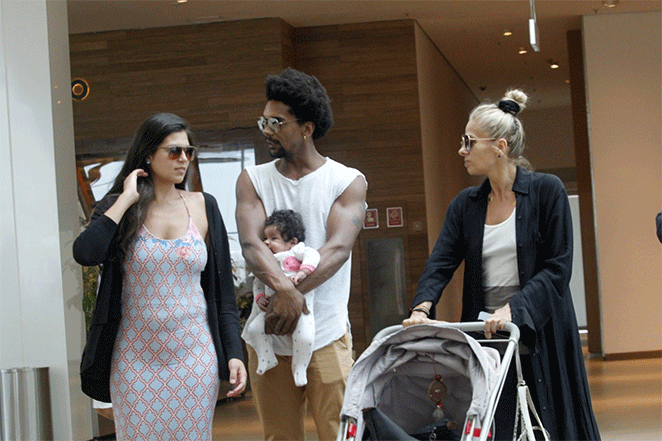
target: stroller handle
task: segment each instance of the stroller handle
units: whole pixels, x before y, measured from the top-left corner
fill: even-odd
[[[439,322],[438,324],[457,329],[463,332],[484,332],[484,322],[480,321],[475,322]],[[518,342],[520,333],[518,328],[513,322],[508,322],[500,332],[505,331],[509,336],[510,341]],[[375,341],[393,334],[403,329],[403,325],[394,325],[385,328],[378,332],[372,340]],[[416,327],[421,325],[412,325]]]

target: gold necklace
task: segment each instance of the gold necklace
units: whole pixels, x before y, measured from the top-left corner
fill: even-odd
[[[491,193],[489,196],[488,194],[488,202],[493,202],[495,199],[493,195],[492,197]],[[516,199],[514,199],[512,205],[515,206],[516,204]]]

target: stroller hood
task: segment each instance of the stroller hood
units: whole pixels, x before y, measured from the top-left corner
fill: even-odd
[[[483,347],[471,337],[458,329],[442,324],[426,324],[404,328],[390,335],[373,341],[356,362],[349,375],[341,415],[356,418],[359,435],[363,430],[362,410],[373,407],[379,408],[408,433],[434,422],[433,413],[437,406],[428,396],[428,387],[436,375],[441,375],[448,389],[442,408],[445,417],[461,423],[469,416],[477,416],[481,421],[485,417],[490,396],[497,385],[500,356],[497,350]]]

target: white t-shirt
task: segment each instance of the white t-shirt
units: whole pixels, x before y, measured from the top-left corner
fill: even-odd
[[[286,178],[276,168],[277,159],[268,163],[245,168],[264,207],[268,217],[274,210],[291,209],[301,214],[306,230],[305,245],[317,249],[325,244],[327,237],[326,226],[331,207],[337,199],[357,177],[365,178],[363,174],[357,170],[343,165],[329,158],[321,167],[297,180]],[[351,275],[351,256],[332,277],[315,289],[315,296],[313,307],[315,318],[315,350],[322,348],[341,338],[349,329],[348,306]],[[292,338],[276,337],[274,341],[274,352],[280,355],[292,355]]]
[[[491,313],[503,306],[520,290],[519,284],[517,258],[515,214],[516,210],[514,208],[511,214],[504,222],[496,225],[485,225],[483,240],[483,284],[485,296],[485,310]]]

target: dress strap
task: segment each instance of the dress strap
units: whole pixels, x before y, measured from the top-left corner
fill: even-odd
[[[182,193],[183,192],[179,192],[179,194],[183,201],[187,212],[187,214],[190,220],[191,216],[189,210],[188,205],[185,198],[184,197]]]

